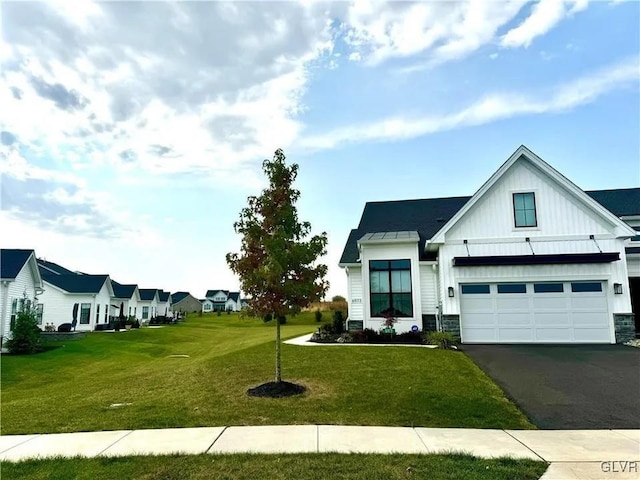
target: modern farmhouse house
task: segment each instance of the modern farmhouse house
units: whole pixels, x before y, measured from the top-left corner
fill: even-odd
[[[461,197],[367,203],[357,229],[351,231],[340,261],[348,276],[349,328],[380,328],[385,316],[397,317],[396,331],[440,329],[451,332],[465,343],[616,343],[635,338],[633,303],[638,307],[640,267],[640,188],[585,192],[525,147],[521,145],[472,197]]]
[[[8,249],[0,249],[0,348],[4,339],[10,334],[12,325],[22,305],[23,300],[31,302],[36,301],[43,291],[43,284],[38,267],[34,250]],[[37,303],[38,323],[42,323],[42,305]]]
[[[205,299],[201,299],[202,307],[204,312],[219,311],[224,311],[228,310],[233,311],[240,311],[246,304],[246,300],[240,298],[240,292],[232,292],[228,290],[209,290],[206,292]]]
[[[137,285],[133,284],[121,284],[113,280],[111,280],[114,296],[111,300],[112,310],[111,316],[119,317],[121,309],[124,317],[134,317],[140,319],[140,312],[138,312],[138,305],[141,299],[139,290]]]

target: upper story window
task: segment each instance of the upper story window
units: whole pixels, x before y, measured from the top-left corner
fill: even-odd
[[[537,227],[537,220],[535,202],[535,196],[533,192],[528,192],[526,193],[513,193],[513,199],[514,211],[515,227]]]

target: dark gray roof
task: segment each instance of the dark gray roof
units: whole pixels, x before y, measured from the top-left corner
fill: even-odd
[[[379,202],[367,202],[357,229],[351,230],[339,263],[356,263],[358,259],[357,241],[367,233],[413,230],[417,231],[420,237],[419,248],[423,259],[431,258],[424,251],[425,241],[429,239],[443,227],[466,203],[471,197],[456,197]],[[588,191],[586,193],[601,204],[615,215],[620,216],[640,214],[640,188]]]
[[[69,293],[80,293],[95,294],[99,292],[108,278],[108,275],[88,275],[66,274],[58,275],[41,269],[41,275],[43,280]]]
[[[206,293],[205,297],[213,297],[217,292],[221,291],[225,293],[227,295],[229,294],[229,290],[217,289],[219,290],[208,290]]]
[[[166,292],[161,290],[161,291],[158,292],[159,297],[159,301],[163,302],[167,302],[168,301],[170,296],[170,292]]]
[[[76,274],[76,273],[61,266],[55,263],[51,262],[41,259],[37,259],[37,263],[42,274],[43,271],[48,271],[49,273],[58,274]]]
[[[154,298],[157,289],[139,289],[140,297],[142,301],[152,301]]]
[[[238,302],[238,297],[239,299],[240,292],[230,292],[228,296],[230,297],[228,298],[234,301],[234,302]]]
[[[177,292],[172,294],[171,295],[171,301],[172,305],[181,301],[185,298],[191,294],[188,292]]]
[[[33,250],[11,249],[0,249],[0,278],[5,279],[15,279],[29,258],[34,252]]]
[[[119,283],[112,280],[111,282],[114,292],[114,296],[117,298],[128,299],[132,297],[135,291],[137,285],[133,284],[124,285]]]
[[[587,194],[617,216],[617,217],[636,215],[640,215],[640,188],[630,188],[626,189],[618,189],[606,190],[586,191]]]

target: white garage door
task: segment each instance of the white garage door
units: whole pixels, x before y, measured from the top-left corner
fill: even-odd
[[[463,343],[610,343],[610,326],[604,282],[597,281],[581,282],[500,283],[494,284],[460,284],[461,306],[461,335]]]

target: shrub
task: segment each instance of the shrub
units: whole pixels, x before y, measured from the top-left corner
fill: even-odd
[[[334,333],[339,334],[343,333],[344,331],[344,321],[342,311],[338,310],[336,310],[333,314],[333,325]]]
[[[336,295],[332,297],[332,302],[346,302],[346,298],[340,295]]]
[[[230,315],[232,311],[230,310],[232,309],[227,309],[226,311],[228,315]]]
[[[27,354],[34,353],[40,350],[40,330],[37,324],[36,314],[36,310],[29,301],[25,297],[22,301],[22,308],[17,314],[14,324],[11,327],[11,338],[6,341],[6,347],[10,353],[19,354]]]
[[[264,317],[263,319],[265,323],[270,322],[273,318],[272,314],[271,313],[267,313]]]
[[[218,310],[217,309],[216,316],[221,316],[221,312],[222,311]]]
[[[315,321],[319,323],[322,321],[322,317],[323,317],[322,313],[318,308],[315,312]]]
[[[440,348],[445,349],[451,349],[457,342],[455,338],[451,333],[448,332],[436,331],[426,333],[426,340],[428,344],[436,345]]]

